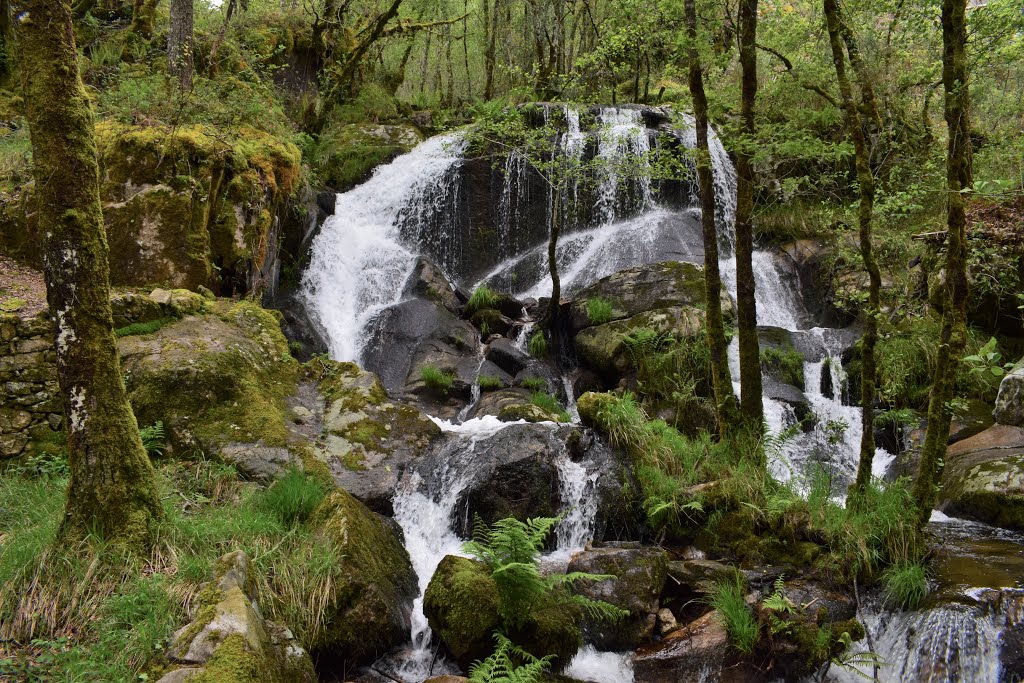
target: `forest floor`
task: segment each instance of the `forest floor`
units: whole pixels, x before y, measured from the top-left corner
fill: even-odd
[[[0,312],[9,313],[16,313],[23,317],[32,317],[45,310],[47,306],[45,282],[41,273],[31,268],[18,263],[7,257],[0,254]]]

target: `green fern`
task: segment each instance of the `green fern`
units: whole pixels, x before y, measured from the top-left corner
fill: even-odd
[[[544,669],[548,669],[555,658],[552,654],[539,658],[520,648],[500,632],[495,632],[494,637],[497,643],[494,653],[484,660],[473,663],[470,668],[470,680],[474,683],[540,683]]]

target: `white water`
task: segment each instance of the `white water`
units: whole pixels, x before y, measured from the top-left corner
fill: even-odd
[[[590,645],[585,645],[576,655],[564,673],[568,677],[590,683],[630,683],[633,679],[633,670],[631,653],[600,652]]]
[[[339,360],[358,360],[365,340],[364,328],[383,309],[399,301],[417,256],[403,241],[401,235],[403,224],[429,224],[430,215],[448,208],[457,190],[457,175],[451,172],[462,157],[463,142],[457,134],[430,138],[411,152],[376,170],[371,180],[338,197],[334,215],[327,219],[311,247],[311,261],[303,278],[301,296],[311,316],[327,336],[332,358]]]

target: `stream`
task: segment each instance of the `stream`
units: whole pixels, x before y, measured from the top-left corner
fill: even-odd
[[[327,219],[314,243],[302,293],[304,304],[325,334],[334,359],[361,361],[374,317],[406,296],[405,285],[420,255],[429,255],[455,281],[469,288],[482,283],[514,294],[522,300],[545,296],[550,290],[545,243],[524,239],[528,202],[536,200],[527,162],[513,153],[504,162],[495,210],[498,236],[493,263],[471,268],[465,264],[465,198],[462,183],[464,142],[458,133],[428,139],[411,152],[378,169],[369,182],[338,196],[335,215]],[[878,674],[881,681],[999,681],[1000,625],[1005,605],[1000,590],[1017,587],[1024,572],[1022,536],[936,514],[930,527],[953,560],[945,573],[963,578],[957,586],[938,585],[939,598],[921,610],[906,612],[887,608],[878,596],[865,596],[862,618],[885,665]],[[698,210],[693,195],[689,207],[662,204],[651,176],[625,181],[616,174],[617,165],[641,158],[657,144],[636,109],[604,108],[598,117],[603,125],[594,152],[609,168],[593,189],[595,219],[588,224],[568,226],[556,253],[565,295],[622,269],[671,259],[702,263]],[[812,465],[829,467],[838,494],[854,476],[860,439],[860,408],[850,404],[840,357],[856,337],[852,331],[817,327],[801,301],[796,273],[774,253],[758,250],[754,255],[759,325],[787,331],[804,353],[805,399],[818,419],[814,428],[786,441],[770,460],[771,475],[798,488]],[[439,653],[423,612],[423,593],[443,556],[462,553],[460,498],[477,466],[474,454],[512,425],[494,417],[468,418],[481,393],[475,382],[471,403],[453,420],[433,418],[448,437],[435,471],[406,473],[394,497],[394,518],[402,530],[419,582],[408,646],[374,665],[393,680],[420,683],[430,676],[458,670]],[[598,474],[563,452],[555,454],[563,518],[555,532],[555,547],[543,557],[546,566],[562,567],[593,539],[599,500],[592,494]],[[735,211],[735,172],[717,136],[711,135],[724,286],[735,296],[735,265],[731,257]],[[590,683],[628,683],[633,680],[630,653],[609,653],[585,644],[564,673]],[[766,389],[763,399],[769,429],[778,435],[797,421],[793,408]],[[561,154],[582,156],[588,146],[587,133],[581,132],[579,110],[565,109],[568,130],[558,142]],[[570,214],[589,191],[575,186],[561,197]],[[879,448],[875,458],[875,475],[883,476],[894,455]],[[578,421],[571,379],[562,378],[572,421]],[[826,680],[864,680],[854,673],[833,666]],[[738,347],[735,339],[729,348],[733,377],[738,379]],[[533,327],[529,323],[520,330],[516,344],[524,348]],[[692,132],[683,123],[682,141],[692,147]]]

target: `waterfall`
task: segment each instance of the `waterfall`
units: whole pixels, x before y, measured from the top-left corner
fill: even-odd
[[[432,224],[435,218],[451,212],[458,199],[458,176],[453,171],[461,159],[463,144],[459,136],[445,135],[428,140],[409,153],[378,169],[370,180],[348,192],[338,195],[334,215],[327,219],[311,247],[311,260],[303,278],[300,296],[314,321],[323,330],[329,343],[331,356],[336,360],[359,360],[365,338],[364,328],[383,309],[398,302],[418,255],[403,234]]]

